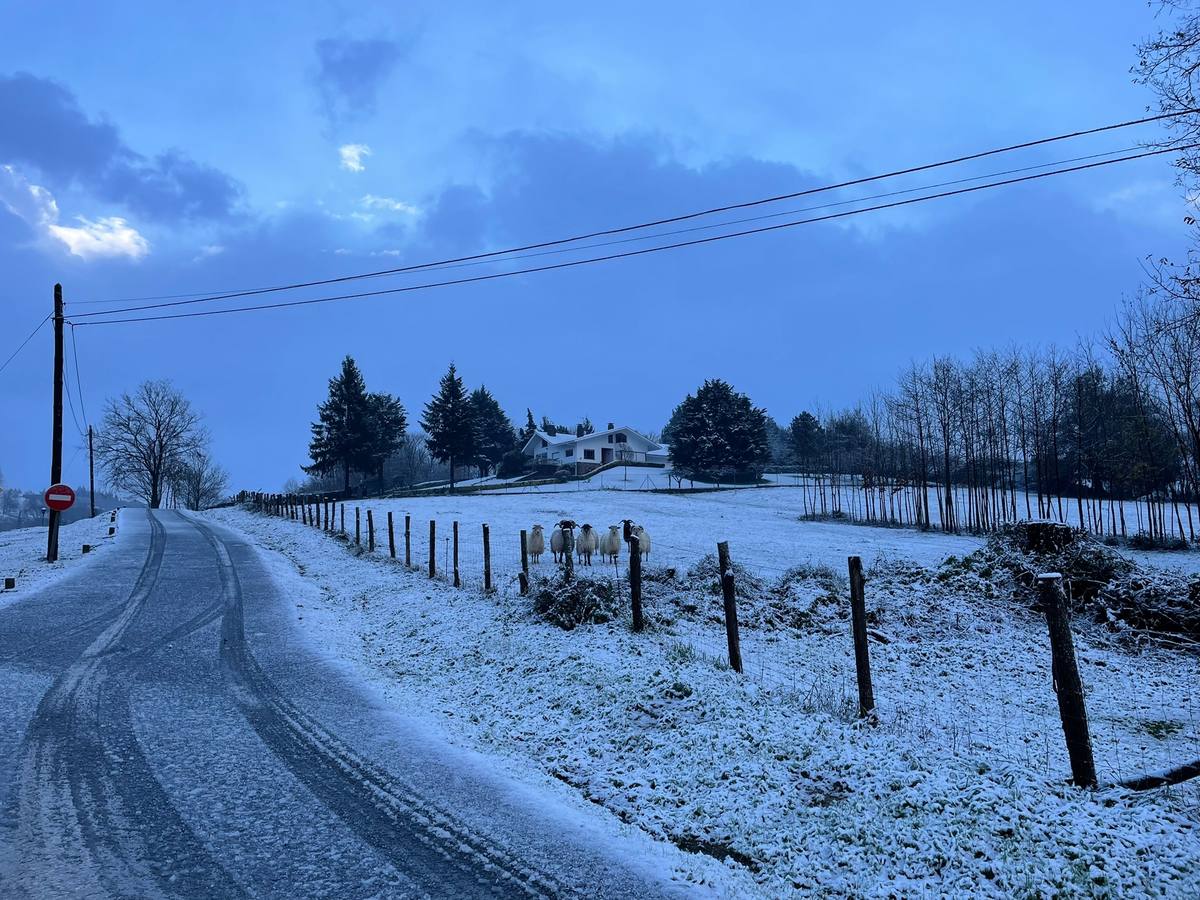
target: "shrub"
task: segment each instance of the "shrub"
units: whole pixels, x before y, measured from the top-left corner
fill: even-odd
[[[536,579],[531,586],[534,612],[545,621],[565,630],[571,630],[582,625],[605,623],[618,617],[622,611],[621,600],[612,581],[578,576],[568,581],[563,575]]]

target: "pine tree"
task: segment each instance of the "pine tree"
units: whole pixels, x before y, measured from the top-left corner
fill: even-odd
[[[525,426],[520,433],[520,437],[522,444],[528,441],[537,431],[537,426],[533,415],[531,409],[527,408],[527,421]]]
[[[455,466],[474,460],[476,445],[476,432],[473,407],[466,393],[462,378],[457,375],[455,367],[452,363],[441,380],[438,391],[425,406],[421,424],[427,435],[426,441],[432,457],[448,464],[450,471],[450,490],[454,489]]]
[[[792,419],[789,428],[789,443],[793,458],[802,467],[811,468],[824,449],[825,437],[822,426],[816,417],[808,411],[803,411]]]
[[[324,475],[340,470],[343,477],[343,490],[348,496],[351,470],[370,471],[372,467],[371,450],[372,435],[370,405],[363,377],[355,362],[349,355],[343,360],[341,373],[329,381],[329,397],[318,409],[319,420],[313,423],[309,452],[313,464],[301,467],[307,474]]]
[[[548,435],[555,435],[558,431],[558,427],[549,420],[548,416],[543,416],[541,426],[542,432]]]
[[[664,434],[664,440],[669,444],[673,465],[682,471],[707,478],[729,473],[736,477],[758,477],[762,469],[770,460],[770,453],[765,410],[753,406],[747,395],[736,393],[728,383],[720,380],[708,380],[693,397],[690,393],[675,410]]]
[[[469,395],[475,421],[476,437],[476,463],[479,467],[481,476],[488,474],[492,468],[498,465],[506,453],[513,449],[516,442],[516,436],[510,420],[494,397],[485,387],[482,386]]]
[[[575,433],[576,437],[582,437],[586,435],[594,433],[595,429],[589,418],[585,417],[582,423],[577,425]]]
[[[378,477],[380,490],[384,490],[384,466],[387,460],[399,450],[404,441],[407,425],[406,411],[398,399],[388,393],[371,393],[368,397],[371,436],[369,453],[373,466],[374,474]]]

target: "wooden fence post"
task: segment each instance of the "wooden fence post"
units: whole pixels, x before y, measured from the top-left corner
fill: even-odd
[[[361,547],[361,524],[360,509],[356,505],[355,510],[355,544]]]
[[[520,534],[521,570],[519,575],[520,591],[520,595],[526,595],[528,592],[529,563],[528,558],[528,537],[526,529],[521,529]]]
[[[345,517],[345,505],[346,504],[342,503],[340,509],[340,531],[343,536],[347,535],[346,534]]]
[[[488,524],[483,524],[482,528],[483,542],[484,572],[484,587],[485,593],[491,593],[493,588],[492,585],[492,575],[490,551],[490,532]]]
[[[733,571],[726,571],[721,579],[725,622],[726,626],[728,651],[730,667],[738,673],[743,673],[743,666],[740,649],[740,641],[736,608],[736,592]]]
[[[367,514],[368,540],[368,548],[369,552],[373,553],[375,549],[375,533],[373,519],[373,514],[372,510],[368,509]]]
[[[393,519],[393,513],[389,510],[387,514],[387,524],[390,559],[396,559],[396,550]]]
[[[641,593],[642,581],[640,541],[638,536],[631,534],[628,541],[629,553],[629,578],[632,613],[632,627],[635,632],[642,632],[644,624]]]
[[[429,548],[428,569],[429,577],[432,579],[436,577],[436,521],[431,519],[429,525]]]
[[[411,545],[411,515],[405,514],[404,531],[405,555],[405,567],[412,568]]]
[[[859,717],[873,717],[875,708],[870,663],[865,606],[865,581],[860,556],[850,556],[848,560],[853,637],[859,701]]]
[[[1087,719],[1083,688],[1077,665],[1065,596],[1063,592],[1061,573],[1041,573],[1037,577],[1040,598],[1047,620],[1051,647],[1053,684],[1057,697],[1074,783],[1083,787],[1097,787],[1097,778]]]
[[[453,566],[453,584],[456,588],[461,586],[459,559],[459,522],[455,519],[452,523]]]
[[[574,541],[573,528],[562,528],[563,538],[563,553],[564,575],[565,579],[569,581],[573,579],[574,571]]]
[[[304,526],[308,524],[308,507],[306,503],[301,509],[301,522]]]

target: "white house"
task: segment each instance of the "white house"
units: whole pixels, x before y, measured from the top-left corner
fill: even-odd
[[[578,437],[572,434],[547,434],[541,431],[534,432],[523,447],[523,453],[532,459],[535,465],[570,466],[579,474],[584,474],[597,467],[616,462],[630,462],[666,466],[669,460],[667,447],[646,437],[629,427],[616,427],[610,422],[607,429]]]

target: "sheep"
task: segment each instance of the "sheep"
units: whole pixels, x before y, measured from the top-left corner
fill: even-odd
[[[621,526],[617,525],[611,525],[607,533],[601,538],[599,546],[600,551],[606,562],[616,563],[619,556],[620,546],[622,541]]]
[[[559,563],[564,563],[567,561],[562,557],[566,548],[566,533],[575,528],[575,523],[565,517],[564,520],[556,525],[550,535],[550,549],[554,556],[554,562]]]
[[[581,526],[581,531],[576,543],[576,550],[579,560],[589,567],[592,563],[591,559],[598,546],[598,535],[591,525],[586,523]]]
[[[630,530],[630,535],[638,538],[640,554],[644,557],[649,557],[651,546],[651,539],[649,534],[641,525],[631,525]]]
[[[527,552],[533,563],[540,563],[540,557],[545,549],[545,543],[543,531],[543,526],[539,524],[534,524],[532,528],[527,540]]]

